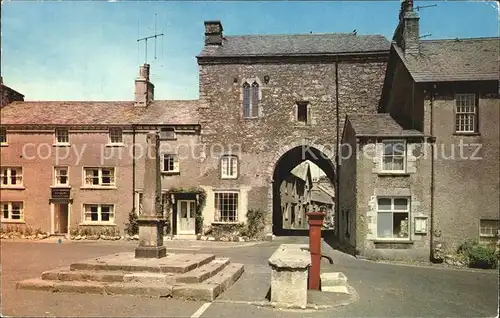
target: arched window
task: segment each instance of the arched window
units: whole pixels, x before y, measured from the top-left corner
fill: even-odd
[[[259,84],[256,82],[255,81],[252,85],[252,91],[251,110],[251,116],[254,117],[258,117],[258,113],[259,97]]]
[[[248,117],[250,117],[250,104],[251,106],[250,86],[246,81],[243,85],[243,113],[245,118]]]

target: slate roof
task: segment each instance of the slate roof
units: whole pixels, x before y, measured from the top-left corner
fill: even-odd
[[[387,51],[388,52],[390,48],[390,43],[383,35],[356,35],[349,33],[325,33],[323,34],[306,34],[284,35],[255,35],[233,36],[225,36],[222,45],[219,46],[215,45],[205,46],[198,57],[222,57],[265,56],[297,56],[320,55],[332,55],[344,53],[361,53]]]
[[[348,114],[347,118],[355,132],[356,136],[391,137],[401,137],[424,136],[419,130],[405,130],[387,113],[381,113],[379,114]]]
[[[499,66],[500,46],[500,37],[492,38],[453,39],[439,40],[424,40],[420,41],[420,54],[404,54],[400,47],[394,44],[393,46],[407,68],[416,82],[462,81],[469,80],[499,80],[500,76]]]
[[[199,124],[198,108],[200,104],[200,100],[165,100],[163,101],[153,101],[148,107],[135,107],[133,101],[113,102],[104,101],[100,102],[60,101],[14,102],[1,109],[1,124],[7,125],[16,124],[81,125],[101,125],[160,124],[172,125],[179,124]]]
[[[310,200],[312,201],[324,203],[329,204],[334,204],[334,199],[329,194],[325,192],[325,190],[321,188],[316,185],[314,185],[311,189],[311,196]]]

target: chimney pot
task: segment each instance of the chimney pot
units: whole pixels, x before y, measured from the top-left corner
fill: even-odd
[[[222,25],[220,21],[206,21],[204,22],[205,28],[205,45],[222,45],[223,37],[223,29]]]

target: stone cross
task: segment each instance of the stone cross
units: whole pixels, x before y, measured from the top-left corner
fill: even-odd
[[[161,203],[161,176],[159,152],[159,137],[157,132],[149,132],[147,135],[147,145],[145,161],[144,185],[143,200],[143,210],[138,219],[139,231],[139,245],[135,251],[135,258],[160,258],[166,256],[166,248],[163,244],[163,229],[164,221],[162,216]]]

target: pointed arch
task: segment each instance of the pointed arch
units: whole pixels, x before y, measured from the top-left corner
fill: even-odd
[[[249,83],[245,81],[242,86],[243,88],[243,115],[246,119],[246,117],[250,117],[251,97],[250,85]]]

